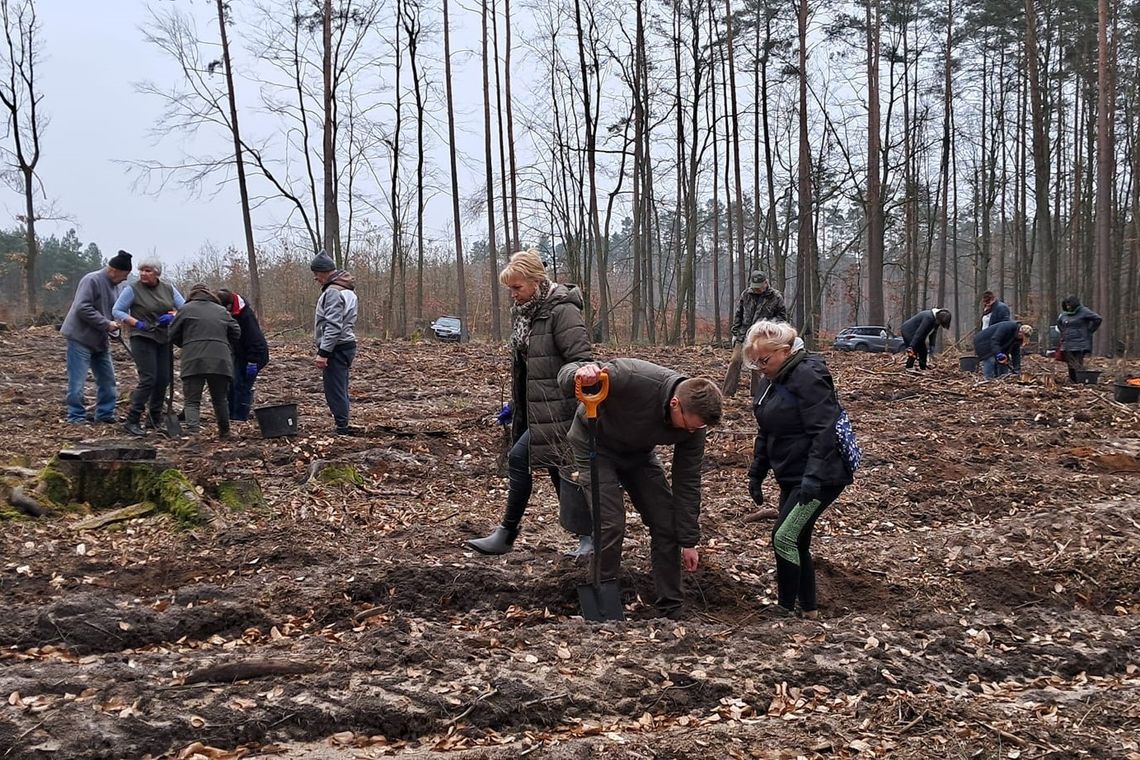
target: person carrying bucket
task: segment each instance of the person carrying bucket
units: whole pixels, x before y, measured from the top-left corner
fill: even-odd
[[[591,471],[597,471],[599,503],[591,505],[601,518],[597,533],[601,543],[596,548],[601,578],[608,582],[618,579],[626,524],[623,487],[648,528],[655,593],[654,603],[661,616],[678,619],[683,613],[682,570],[695,571],[699,565],[701,473],[707,429],[720,423],[723,397],[716,383],[706,378],[688,378],[668,368],[637,359],[621,358],[602,365],[578,362],[565,365],[558,374],[559,385],[567,395],[575,394],[576,381],[584,390],[600,382],[604,373],[608,378],[608,390],[598,409],[593,436],[584,404],[579,406],[567,437],[578,470],[574,480],[588,496],[592,490]],[[657,446],[673,446],[671,483],[655,450]]]

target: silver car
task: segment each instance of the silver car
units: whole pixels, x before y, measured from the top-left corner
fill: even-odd
[[[833,343],[833,347],[839,350],[849,351],[898,353],[904,349],[904,341],[902,337],[895,335],[887,328],[883,326],[858,325],[843,329],[836,337]]]

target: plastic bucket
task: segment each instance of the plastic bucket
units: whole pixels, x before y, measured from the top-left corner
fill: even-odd
[[[297,405],[293,403],[272,405],[255,408],[254,412],[262,437],[267,438],[295,435],[299,432]]]
[[[1100,370],[1076,370],[1074,382],[1080,384],[1096,384],[1098,383],[1101,372]]]
[[[960,357],[959,362],[959,367],[961,371],[968,372],[976,372],[978,365],[978,361],[976,356],[970,355]]]
[[[1123,382],[1117,382],[1114,386],[1114,398],[1117,402],[1126,403],[1137,403],[1140,399],[1140,385],[1135,385]]]

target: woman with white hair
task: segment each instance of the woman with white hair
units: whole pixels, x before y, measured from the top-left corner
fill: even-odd
[[[131,402],[124,428],[130,435],[143,436],[145,432],[142,422],[142,413],[147,412],[145,424],[158,430],[165,395],[172,378],[172,351],[168,331],[177,309],[184,305],[185,299],[173,284],[161,280],[162,264],[156,257],[145,257],[138,264],[138,278],[123,288],[112,309],[112,313],[115,319],[131,328],[130,347],[138,374],[138,383],[131,395]]]
[[[771,538],[776,556],[777,595],[780,610],[792,614],[798,606],[804,618],[817,618],[816,582],[810,545],[816,520],[853,480],[853,474],[841,452],[835,426],[841,411],[830,372],[821,357],[807,353],[794,327],[786,323],[763,320],[754,323],[746,334],[743,350],[745,365],[763,374],[752,405],[758,425],[753,461],[749,471],[749,494],[757,505],[763,505],[762,481],[772,471],[780,490],[779,511]]]

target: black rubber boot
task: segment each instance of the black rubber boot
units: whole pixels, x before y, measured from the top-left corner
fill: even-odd
[[[503,526],[499,526],[487,537],[465,541],[466,546],[480,553],[487,555],[501,555],[511,551],[513,544],[519,533],[519,529],[513,529]]]

